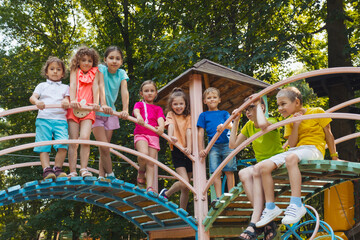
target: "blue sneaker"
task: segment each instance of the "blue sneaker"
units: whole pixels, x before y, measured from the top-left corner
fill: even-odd
[[[159,196],[164,198],[164,199],[168,200],[168,196],[167,198],[166,193],[168,190],[169,189],[163,188],[160,192]]]

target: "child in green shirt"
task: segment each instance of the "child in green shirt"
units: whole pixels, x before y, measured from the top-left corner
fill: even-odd
[[[264,198],[262,182],[260,172],[254,166],[250,166],[239,171],[239,177],[243,185],[245,192],[253,207],[253,213],[251,217],[249,225],[245,231],[239,236],[240,239],[247,240],[256,239],[258,235],[262,233],[262,228],[256,228],[255,225],[260,219],[264,204]],[[240,114],[235,118],[230,137],[229,144],[229,148],[235,148],[248,138],[270,125],[276,122],[276,120],[272,118],[266,118],[264,114],[266,108],[262,98],[261,101],[257,101],[248,106],[245,110],[246,115],[249,120],[241,130],[240,134],[237,136],[239,122],[240,118]],[[253,149],[255,153],[255,156],[258,162],[269,158],[272,156],[283,152],[283,150],[280,138],[280,132],[276,129],[259,137],[252,142]],[[275,222],[270,222],[264,229],[264,239],[268,240],[273,239],[276,235],[276,227]],[[253,99],[253,96],[251,96],[244,100]]]

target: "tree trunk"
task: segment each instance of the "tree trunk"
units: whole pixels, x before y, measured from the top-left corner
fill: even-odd
[[[349,49],[349,41],[346,32],[346,27],[344,23],[345,18],[344,5],[343,0],[327,0],[327,12],[326,27],[328,35],[328,67],[337,67],[352,66],[350,53],[346,50]],[[331,107],[337,105],[353,98],[354,98],[354,91],[345,78],[338,80],[336,84],[328,85],[329,95],[329,106]],[[334,120],[331,124],[332,129],[335,139],[355,132],[355,122],[351,120]],[[337,150],[341,159],[352,161],[356,161],[356,151],[355,140],[351,140],[337,145]],[[350,109],[348,107],[340,110],[342,112],[348,113]]]

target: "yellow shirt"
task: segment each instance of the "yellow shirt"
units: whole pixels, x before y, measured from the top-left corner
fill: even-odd
[[[187,129],[191,129],[191,122],[190,115],[186,116],[182,115],[178,115],[171,111],[170,110],[167,114],[166,118],[165,127],[168,127],[169,124],[174,124],[174,132],[173,137],[174,135],[177,139],[179,144],[185,148],[186,146],[187,148],[186,139],[186,131]],[[171,150],[173,150],[173,146],[171,143],[170,146]]]
[[[325,153],[325,144],[326,146],[325,134],[323,128],[329,124],[333,120],[330,118],[321,118],[317,119],[313,119],[303,120],[300,124],[298,130],[298,142],[296,146],[309,145],[315,145],[318,150],[322,152],[323,156]],[[307,108],[304,115],[323,113],[326,112],[321,108]],[[292,123],[285,126],[284,138],[288,138],[291,135],[293,127],[293,123]]]

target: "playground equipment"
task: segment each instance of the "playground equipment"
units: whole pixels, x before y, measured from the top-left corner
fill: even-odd
[[[117,179],[110,182],[99,181],[93,177],[81,178],[83,177],[60,178],[55,181],[50,180],[29,182],[21,186],[14,186],[0,192],[0,206],[35,199],[65,199],[84,202],[101,206],[122,216],[137,226],[152,239],[168,237],[168,230],[175,230],[184,235],[192,235],[199,239],[208,239],[212,236],[236,236],[247,222],[252,210],[240,183],[228,193],[224,193],[220,200],[213,208],[208,211],[207,195],[216,175],[220,174],[222,169],[230,159],[256,138],[278,127],[283,126],[295,120],[288,119],[272,125],[265,130],[254,135],[236,148],[219,167],[210,179],[206,179],[206,161],[200,161],[196,130],[196,123],[197,117],[202,111],[202,102],[203,78],[205,87],[212,85],[210,73],[217,74],[208,66],[214,65],[217,69],[228,70],[220,65],[212,63],[206,60],[197,64],[191,69],[182,74],[188,81],[182,83],[188,87],[191,104],[193,155],[188,157],[194,162],[193,184],[188,183],[179,175],[171,169],[160,162],[136,151],[122,146],[102,142],[81,140],[61,140],[36,143],[30,143],[1,150],[0,156],[36,146],[56,144],[68,144],[72,143],[111,147],[112,152],[127,161],[136,169],[138,165],[119,152],[124,152],[144,158],[161,168],[186,185],[194,195],[195,217],[191,216],[185,211],[174,204],[145,191],[126,181]],[[359,178],[360,170],[360,164],[355,162],[321,160],[317,161],[307,160],[299,163],[303,178],[302,195],[306,200],[328,188],[341,182]],[[298,75],[269,86],[258,80],[251,82],[250,77],[241,83],[247,86],[254,84],[252,88],[240,88],[242,92],[234,97],[234,93],[225,97],[230,103],[223,99],[223,109],[236,109],[234,114],[226,121],[225,125],[235,118],[235,114],[243,110],[252,103],[248,101],[237,108],[236,104],[242,99],[260,89],[265,88],[256,95],[259,97],[272,92],[282,85],[309,77],[323,74],[360,73],[360,68],[349,67],[320,70]],[[274,172],[276,195],[276,201],[280,207],[285,207],[289,201],[289,184],[286,169],[282,167]],[[360,115],[356,114],[329,113],[303,116],[297,119],[326,118],[360,120]],[[36,110],[36,106],[30,106],[5,111],[0,113],[0,117],[21,112]],[[13,138],[34,137],[33,133],[13,136],[8,136],[0,139],[1,142]],[[242,76],[245,80],[246,76],[240,75],[235,71],[231,70],[228,74],[228,78],[233,83],[237,81],[231,78]],[[330,110],[335,111],[341,107],[359,102],[359,100],[352,100]],[[207,153],[221,133],[217,133],[206,148]],[[336,141],[340,142],[360,136],[355,133]],[[220,85],[231,92],[234,87],[225,87],[223,79],[219,78]],[[159,96],[163,102],[166,97],[166,92],[159,90]],[[174,87],[177,78],[168,84],[167,88]],[[321,223],[315,213],[313,221]],[[4,166],[2,170],[10,169],[15,166]],[[168,135],[163,133],[162,137],[169,141]],[[128,120],[136,122],[135,118],[129,117]],[[53,105],[45,107],[59,107],[59,105]],[[25,167],[24,163],[15,167]],[[145,126],[150,129],[154,130],[150,125]],[[183,151],[182,146],[176,146]],[[318,231],[314,229],[313,236]],[[236,97],[237,101],[230,101]]]

